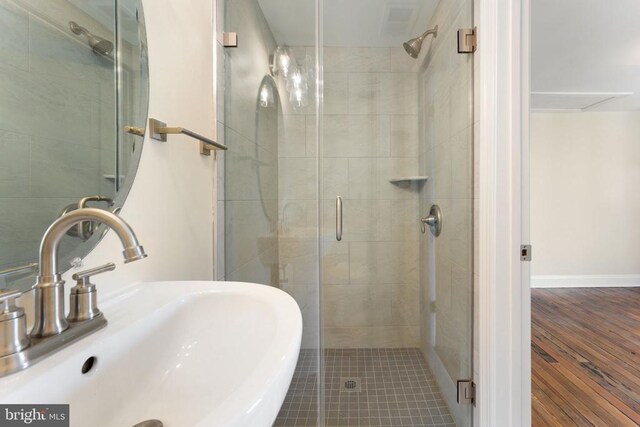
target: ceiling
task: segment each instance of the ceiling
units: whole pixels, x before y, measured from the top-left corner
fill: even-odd
[[[532,106],[545,109],[574,110],[584,108],[591,111],[607,111],[640,110],[640,0],[531,0],[532,14],[531,33],[532,41],[531,76],[531,91],[546,93],[532,96]],[[599,99],[603,101],[594,104]]]
[[[531,27],[532,49],[531,66],[532,106],[537,109],[580,111],[609,111],[640,110],[640,0],[531,0],[532,20]],[[324,46],[374,47],[400,46],[402,42],[423,32],[427,27],[439,0],[323,0]],[[315,45],[315,2],[298,0],[258,0],[278,43],[293,45]]]
[[[400,46],[405,41],[425,31],[439,0],[323,0],[323,41],[325,46],[360,47],[385,47]],[[315,2],[299,0],[258,0],[264,14],[278,43],[292,45],[315,46]]]

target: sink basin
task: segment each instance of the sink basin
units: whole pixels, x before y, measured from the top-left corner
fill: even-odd
[[[214,426],[272,426],[286,394],[296,365],[301,340],[302,318],[296,302],[285,292],[263,285],[234,282],[151,282],[134,285],[98,302],[109,322],[107,327],[68,347],[27,369],[0,380],[0,403],[70,404],[71,426],[128,427],[149,419],[159,419],[165,427]],[[92,369],[83,375],[82,367],[91,356],[96,358]]]

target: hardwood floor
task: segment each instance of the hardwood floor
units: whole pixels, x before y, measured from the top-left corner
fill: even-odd
[[[532,406],[533,426],[596,426],[611,427],[640,425],[640,288],[580,288],[576,289],[532,289]]]

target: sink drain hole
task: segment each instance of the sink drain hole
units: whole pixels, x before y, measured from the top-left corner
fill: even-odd
[[[90,356],[83,364],[81,370],[82,374],[85,374],[92,370],[95,366],[97,362],[97,358],[94,356]]]
[[[151,419],[153,420],[147,420],[139,423],[133,426],[134,427],[163,427],[163,423],[160,421],[156,419]]]

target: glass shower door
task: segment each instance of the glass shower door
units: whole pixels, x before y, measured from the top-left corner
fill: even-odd
[[[434,227],[427,226],[421,240],[420,256],[422,297],[422,325],[421,346],[425,350],[430,366],[457,425],[470,425],[472,421],[472,405],[457,401],[458,381],[473,380],[473,296],[474,288],[473,241],[473,215],[475,198],[473,180],[473,133],[474,127],[473,104],[473,54],[458,54],[458,29],[473,28],[472,2],[467,0],[446,5],[447,11],[441,14],[440,33],[431,48],[431,58],[419,72],[420,125],[420,172],[430,177],[420,194],[420,215],[427,218],[433,205],[440,208],[442,232],[436,237],[432,231]]]
[[[457,380],[472,380],[472,276],[473,172],[472,55],[458,53],[457,30],[472,27],[472,0],[402,3],[388,3],[378,8],[361,1],[345,2],[325,0],[321,11],[323,104],[320,127],[321,271],[321,307],[324,378],[323,416],[326,426],[359,425],[471,425],[471,405],[456,402]],[[441,235],[435,237],[427,225],[422,233],[420,219],[429,215],[431,205],[438,205],[443,215]],[[413,41],[406,51],[402,43],[427,32],[423,39]]]

